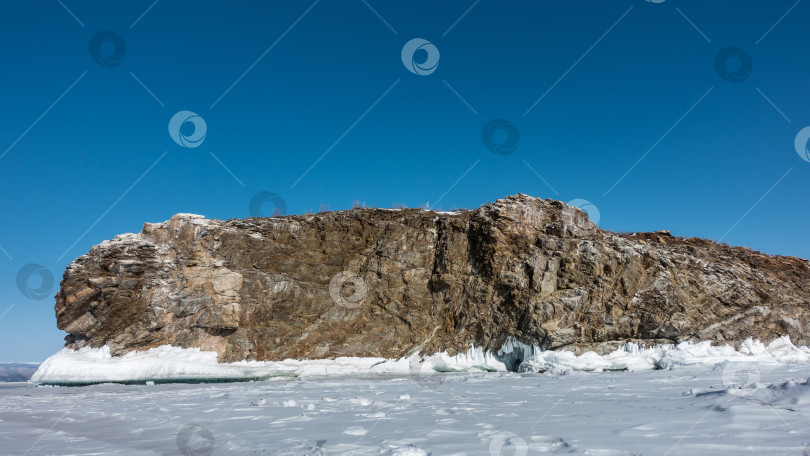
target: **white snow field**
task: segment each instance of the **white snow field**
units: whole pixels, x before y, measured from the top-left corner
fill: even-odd
[[[240,363],[209,366],[206,352],[165,347],[147,353],[129,355],[130,361],[109,357],[103,350],[63,351],[43,363],[36,378],[46,380],[98,381],[103,371],[133,379],[136,373],[144,384],[98,384],[80,387],[37,386],[33,383],[0,384],[0,454],[227,455],[521,455],[565,453],[591,455],[810,455],[810,349],[794,347],[786,338],[765,346],[749,340],[739,351],[700,343],[642,349],[634,345],[605,356],[542,352],[524,360],[525,373],[482,371],[497,366],[498,361],[475,352],[462,359],[443,357],[424,363],[347,359],[324,362]],[[231,378],[274,375],[270,380],[233,383],[160,383],[160,377],[191,379],[192,374],[221,379],[226,369]]]

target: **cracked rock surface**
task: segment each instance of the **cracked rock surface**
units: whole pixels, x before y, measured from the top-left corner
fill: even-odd
[[[397,358],[415,353],[462,352],[472,345],[497,350],[508,336],[549,349],[607,352],[630,340],[650,344],[708,340],[736,344],[751,336],[766,342],[787,334],[795,344],[810,345],[810,264],[805,259],[775,256],[695,238],[675,238],[667,232],[618,234],[596,228],[585,212],[561,202],[517,194],[469,211],[442,213],[417,209],[360,209],[304,215],[219,221],[182,213],[163,223],[147,223],[140,234],[124,234],[96,246],[67,267],[55,305],[58,327],[67,332],[66,346],[72,348],[109,346],[114,355],[168,344],[216,351],[221,361],[370,356]]]

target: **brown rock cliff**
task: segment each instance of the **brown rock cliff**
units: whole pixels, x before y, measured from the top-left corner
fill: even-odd
[[[463,351],[473,344],[496,350],[508,336],[547,348],[606,351],[630,340],[648,343],[708,340],[738,343],[751,335],[766,342],[787,333],[796,344],[810,343],[810,265],[807,260],[769,255],[694,238],[677,238],[663,232],[622,235],[601,230],[590,222],[585,212],[562,203],[518,194],[467,212],[441,213],[416,209],[357,209],[306,215],[219,221],[181,213],[164,223],[146,224],[140,234],[124,234],[94,247],[68,267],[55,300],[58,327],[67,332],[67,347],[109,345],[114,355],[166,344],[215,350],[222,361],[351,356],[403,357],[416,352]]]

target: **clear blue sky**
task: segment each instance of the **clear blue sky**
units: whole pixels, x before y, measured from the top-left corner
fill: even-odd
[[[517,192],[563,200],[584,199],[598,207],[602,228],[627,231],[670,229],[675,235],[704,237],[778,254],[810,258],[808,195],[810,164],[795,151],[794,137],[810,123],[810,2],[779,0],[760,2],[682,0],[657,3],[642,0],[540,1],[356,1],[226,2],[158,1],[101,2],[33,0],[0,4],[0,39],[4,65],[0,77],[0,212],[0,361],[39,361],[61,348],[63,333],[56,329],[52,297],[67,264],[101,241],[185,211],[222,219],[250,216],[250,199],[259,192],[273,192],[283,199],[287,214],[350,208],[355,200],[378,207],[430,205],[436,209],[471,208]],[[169,120],[179,111],[195,112],[208,128],[204,139],[184,148],[169,135]],[[31,263],[45,268],[18,288],[17,273]],[[181,114],[178,142],[195,141],[193,128]],[[40,291],[40,278],[51,274],[57,283]],[[489,149],[481,134],[493,119],[504,119],[485,131],[492,139]],[[402,48],[414,38],[412,59]],[[422,63],[438,56],[438,66]],[[270,202],[261,211],[273,213]]]

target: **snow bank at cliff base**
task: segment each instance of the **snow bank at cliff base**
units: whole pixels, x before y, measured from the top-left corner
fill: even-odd
[[[203,382],[264,380],[294,377],[379,374],[409,375],[418,380],[439,373],[464,372],[503,372],[508,371],[562,373],[572,371],[598,372],[624,370],[630,371],[671,368],[696,364],[711,365],[727,362],[775,364],[790,363],[810,363],[810,349],[793,345],[787,336],[766,344],[750,339],[744,342],[738,351],[729,346],[712,346],[710,342],[664,345],[646,348],[630,343],[606,356],[588,352],[578,356],[566,351],[546,351],[510,340],[497,353],[485,352],[480,348],[473,348],[464,354],[453,356],[442,353],[427,357],[415,357],[398,359],[344,357],[320,360],[289,360],[274,362],[246,361],[231,363],[218,363],[216,353],[197,349],[186,349],[167,345],[117,357],[111,355],[108,347],[73,350],[65,349],[45,360],[30,380],[36,383],[73,385],[109,382],[135,383],[156,382]]]
[[[112,356],[108,347],[94,348],[83,348],[78,350],[64,349],[47,359],[32,377],[31,381],[37,383],[70,385],[110,382],[136,383],[155,382],[204,382],[265,380],[288,377],[369,374],[432,375],[438,372],[505,371],[505,366],[489,354],[484,353],[479,349],[473,349],[463,355],[450,356],[445,353],[429,357],[394,360],[369,357],[341,357],[333,359],[311,360],[287,360],[275,362],[245,361],[230,363],[217,363],[217,353],[196,348],[187,349],[166,345],[144,351],[128,353],[122,356]]]
[[[686,342],[675,345],[661,345],[645,348],[633,343],[629,343],[623,347],[606,355],[601,356],[593,352],[587,352],[579,356],[567,351],[546,351],[537,353],[521,365],[521,371],[542,371],[556,373],[571,371],[593,371],[598,372],[624,370],[633,371],[655,369],[670,369],[674,367],[698,364],[718,364],[723,362],[776,364],[783,363],[810,363],[810,347],[796,347],[786,335],[766,345],[750,338],[743,342],[739,351],[728,345],[713,345],[708,341],[696,343]]]

